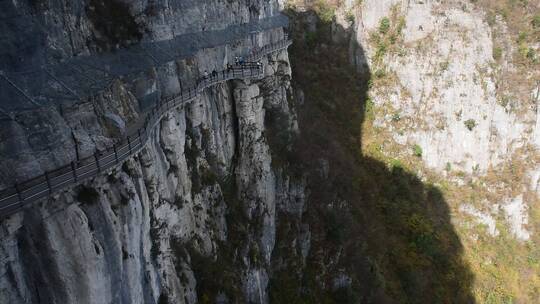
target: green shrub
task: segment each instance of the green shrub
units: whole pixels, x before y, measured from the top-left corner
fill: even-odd
[[[379,26],[379,32],[382,34],[386,34],[390,28],[390,19],[387,17],[385,17],[381,19]]]
[[[529,48],[526,54],[526,58],[530,60],[535,60],[536,56],[536,53],[534,49],[533,48]]]
[[[450,63],[447,59],[447,61],[441,63],[440,66],[441,71],[446,71],[448,68],[450,64]]]
[[[374,61],[378,62],[379,61],[384,57],[387,51],[388,47],[386,42],[384,41],[380,41],[377,45],[376,52],[374,57]]]
[[[401,16],[399,18],[398,24],[396,29],[396,33],[399,35],[401,35],[402,32],[406,25],[406,22],[405,17]]]
[[[531,23],[534,28],[540,28],[540,14],[538,14],[534,16]]]
[[[472,131],[476,126],[477,125],[475,120],[473,119],[469,119],[464,122],[464,123],[466,127],[469,131]]]
[[[374,103],[371,98],[369,98],[366,100],[365,107],[365,115],[368,120],[372,120],[375,118],[374,115]]]
[[[421,147],[417,144],[416,143],[413,147],[413,155],[417,157],[422,157],[423,153],[423,151]]]
[[[334,19],[335,13],[335,8],[326,1],[322,0],[319,0],[315,3],[314,8],[318,15],[322,22],[329,23]]]
[[[522,58],[526,58],[528,57],[530,48],[528,47],[527,43],[523,42],[521,43],[520,43],[518,47],[518,51]]]
[[[394,170],[403,169],[403,165],[401,161],[397,159],[392,159],[390,162],[390,166],[392,170]]]
[[[379,69],[375,71],[374,75],[376,79],[380,79],[385,77],[386,75],[386,71],[383,69]]]
[[[526,41],[528,35],[527,33],[522,31],[522,32],[519,33],[517,41],[518,43],[522,43]]]
[[[496,60],[500,60],[502,57],[502,48],[498,47],[494,47],[493,50],[493,58]]]
[[[492,12],[490,12],[487,16],[487,20],[486,20],[489,26],[494,26],[496,22],[496,14]]]
[[[450,162],[447,162],[446,165],[445,169],[448,173],[449,172],[452,170],[452,166]]]
[[[352,24],[354,23],[355,19],[355,17],[352,11],[350,10],[348,10],[345,15],[347,21],[351,23]]]

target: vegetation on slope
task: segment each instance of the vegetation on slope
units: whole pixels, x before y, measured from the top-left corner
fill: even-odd
[[[495,62],[497,85],[497,92],[499,103],[509,109],[519,112],[524,108],[528,108],[537,101],[531,95],[531,88],[540,85],[540,55],[538,51],[540,39],[540,2],[525,0],[474,0],[473,2],[477,7],[486,12],[485,16],[486,22],[490,25],[494,44],[493,51]]]
[[[349,41],[333,42],[331,24],[324,19],[318,19],[315,31],[310,33],[308,24],[314,17],[311,12],[301,14],[290,12],[294,42],[290,52],[295,88],[304,92],[304,103],[298,106],[300,133],[293,146],[296,163],[289,163],[285,168],[298,167],[307,174],[310,195],[304,221],[309,224],[312,235],[310,251],[304,266],[300,257],[292,255],[281,260],[284,265],[276,268],[271,288],[272,303],[395,303],[473,303],[471,289],[473,277],[462,256],[462,246],[450,220],[449,209],[438,188],[424,183],[397,164],[389,169],[385,163],[362,154],[362,123],[368,112],[367,93],[370,76],[369,70],[359,74],[349,63]],[[280,222],[277,244],[286,244],[297,224],[286,221]],[[351,278],[343,283],[342,273]],[[328,163],[328,172],[322,169]]]
[[[364,153],[386,164],[391,168],[397,166],[422,177],[425,183],[437,185],[443,194],[452,213],[452,221],[464,247],[464,257],[475,276],[473,293],[478,303],[535,303],[540,297],[540,251],[538,247],[540,238],[533,232],[540,222],[539,214],[534,207],[539,201],[537,194],[528,190],[531,178],[528,172],[533,164],[538,163],[539,155],[535,148],[527,145],[519,149],[503,164],[490,168],[485,175],[479,173],[477,166],[473,168],[473,174],[469,175],[454,168],[448,163],[444,174],[433,172],[425,168],[420,157],[422,152],[418,145],[412,147],[413,154],[402,151],[404,147],[394,141],[395,133],[409,132],[407,122],[400,118],[399,111],[386,104],[370,107],[371,118],[392,117],[392,121],[388,123],[389,128],[379,128],[367,118],[362,132]],[[493,77],[498,80],[497,93],[499,101],[508,111],[529,110],[538,102],[531,95],[531,91],[540,80],[537,60],[519,51],[519,43],[530,49],[539,40],[538,31],[534,26],[534,14],[539,11],[539,4],[525,1],[479,1],[475,3],[486,12],[487,21],[492,27],[495,46],[494,51],[496,73]],[[533,231],[530,240],[517,239],[510,226],[507,211],[503,210],[509,198],[522,198],[531,207],[524,211],[528,216],[528,231]],[[397,85],[389,71],[380,77],[374,76],[372,89],[383,92]],[[383,18],[379,28],[399,27],[399,18],[395,18],[393,11],[390,18]],[[471,133],[477,126],[477,121],[470,119],[462,122]],[[497,234],[484,222],[486,217],[493,221]],[[378,39],[371,39],[374,49],[379,49]],[[467,211],[469,207],[481,214],[482,218]],[[389,27],[383,26],[385,19],[391,20]],[[380,30],[372,34],[372,38],[381,35]],[[375,60],[374,67],[384,66]],[[445,71],[445,63],[440,68]]]

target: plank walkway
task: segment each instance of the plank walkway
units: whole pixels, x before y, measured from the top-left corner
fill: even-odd
[[[78,185],[101,174],[105,174],[122,165],[126,160],[140,152],[150,140],[152,131],[160,121],[168,112],[193,100],[208,87],[234,79],[255,79],[264,75],[264,66],[256,64],[262,57],[274,52],[287,48],[293,41],[286,39],[275,43],[267,45],[245,58],[246,64],[235,66],[231,69],[219,71],[216,77],[209,76],[205,79],[201,79],[196,86],[188,88],[165,100],[160,101],[150,110],[142,114],[139,119],[130,129],[129,135],[122,141],[103,151],[98,152],[93,155],[60,167],[6,189],[0,191],[0,218],[10,215],[33,203],[46,198],[65,189]]]

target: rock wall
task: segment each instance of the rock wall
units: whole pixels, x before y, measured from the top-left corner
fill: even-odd
[[[505,82],[510,82],[509,75],[498,75],[505,72],[506,65],[513,65],[508,57],[504,59],[502,65],[497,64],[493,53],[495,40],[491,27],[486,20],[486,12],[476,7],[456,1],[448,1],[441,3],[437,1],[365,1],[356,11],[358,21],[356,25],[357,39],[366,49],[374,73],[385,73],[392,78],[387,85],[374,93],[373,100],[378,106],[390,108],[388,115],[378,118],[377,125],[391,130],[394,134],[394,140],[403,145],[419,144],[423,151],[422,158],[426,165],[441,172],[449,166],[468,173],[485,172],[491,167],[509,160],[518,149],[535,144],[534,123],[537,119],[535,107],[527,106],[535,88],[534,82],[529,83],[527,79],[535,78],[532,69],[528,75],[521,75],[523,84],[527,83],[530,92],[524,96],[513,94],[511,100],[504,101],[498,88]],[[381,22],[384,18],[401,27],[396,35],[395,46],[385,45],[388,50],[381,53],[381,44],[374,40],[375,36],[385,36],[380,31]],[[392,117],[396,112],[403,125],[391,127]],[[511,39],[508,33],[505,39]]]
[[[179,93],[180,89],[193,86],[195,81],[204,71],[221,70],[237,56],[247,55],[255,48],[281,39],[286,20],[279,12],[277,3],[264,1],[224,1],[215,6],[203,1],[146,2],[90,1],[75,5],[65,2],[9,2],[5,4],[2,38],[6,41],[5,55],[0,59],[6,76],[0,84],[2,97],[1,136],[7,144],[0,146],[2,154],[1,165],[8,169],[0,173],[0,186],[5,187],[17,180],[21,181],[74,160],[77,155],[82,158],[111,144],[115,138],[125,135],[126,128],[146,109],[157,100]],[[119,11],[118,15],[93,14],[92,11],[109,11],[108,4]],[[136,26],[136,39],[125,32],[126,28]]]
[[[321,155],[332,148],[331,142],[344,133],[341,147],[357,147],[350,155],[358,161],[339,178],[338,185],[349,185],[346,177],[355,177],[349,184],[362,190],[345,200],[353,206],[356,200],[364,221],[374,218],[383,223],[392,217],[388,233],[395,227],[405,234],[405,242],[418,250],[422,246],[407,237],[416,234],[408,225],[400,226],[400,217],[409,217],[400,209],[395,217],[385,201],[397,199],[400,208],[428,208],[433,200],[424,205],[421,193],[414,193],[411,201],[404,200],[411,188],[403,187],[396,197],[385,197],[394,187],[401,188],[412,175],[429,188],[433,186],[444,201],[433,210],[444,211],[435,215],[416,209],[407,221],[414,222],[419,211],[441,240],[458,238],[453,255],[465,263],[464,270],[451,275],[461,281],[460,286],[468,290],[468,296],[450,301],[469,303],[474,299],[478,302],[534,302],[538,297],[537,286],[531,278],[539,276],[529,257],[538,257],[538,175],[538,87],[539,83],[538,28],[533,21],[540,8],[537,2],[514,3],[503,1],[403,1],[399,0],[329,1],[291,1],[291,9],[300,13],[299,24],[301,31],[294,39],[313,51],[309,54],[291,52],[294,66],[299,62],[310,65],[309,73],[296,69],[293,78],[304,92],[294,89],[310,108],[321,107],[321,115],[313,126],[325,141]],[[414,277],[423,267],[418,265],[398,275],[399,279],[393,280],[391,272],[408,268],[398,263],[410,247],[405,246],[392,261],[379,258],[392,253],[367,254],[371,272],[375,274],[372,283],[383,277],[382,287],[395,299],[414,302],[432,302],[444,293],[428,295],[434,289],[417,284],[441,263],[427,267],[431,270]],[[365,99],[348,87],[333,91],[349,80],[347,64],[339,60],[346,55],[359,74],[367,74]],[[400,245],[388,234],[376,244],[369,244],[379,223],[368,224],[371,233],[361,228],[354,236],[367,235],[367,247],[377,251],[386,246],[394,250]],[[333,173],[346,158],[337,148],[320,162],[321,171]],[[311,251],[327,257],[323,264],[328,267],[341,258],[316,245],[321,235],[312,237]],[[326,137],[318,125],[342,130]],[[349,267],[346,272],[353,283],[364,282]],[[370,210],[367,201],[372,199],[384,213],[377,218],[377,208]],[[391,172],[383,177],[375,173],[379,165]],[[348,51],[335,46],[348,38]],[[446,222],[451,228],[447,236],[440,235]],[[365,177],[378,182],[359,187]],[[352,167],[367,167],[356,177]],[[352,116],[357,107],[363,107],[360,117]],[[448,284],[443,290],[459,293]],[[362,87],[362,80],[354,80],[355,87]],[[309,211],[318,208],[311,199]],[[429,278],[440,286],[444,280]],[[316,225],[311,225],[311,234],[315,235]],[[445,272],[453,267],[447,267],[434,272]],[[406,173],[394,180],[398,171]],[[377,194],[379,183],[385,190]],[[303,137],[310,133],[301,127]],[[404,264],[415,263],[405,257]],[[309,109],[301,108],[299,117]],[[416,256],[431,253],[419,251]],[[401,286],[392,290],[393,283]],[[331,26],[330,36],[325,30]],[[346,100],[360,100],[360,104]],[[322,223],[324,215],[316,219]]]
[[[267,303],[270,262],[275,244],[276,209],[290,209],[299,214],[303,208],[304,186],[273,167],[265,115],[267,108],[280,113],[288,123],[281,128],[295,133],[295,115],[287,100],[291,72],[287,52],[283,50],[262,58],[266,73],[261,80],[226,82],[206,90],[193,102],[168,113],[153,132],[151,142],[138,154],[117,170],[54,196],[2,221],[0,249],[0,303],[218,303],[241,302]],[[31,46],[35,56],[19,55],[26,60],[66,63],[78,56],[88,57],[128,50],[139,42],[153,42],[187,38],[184,43],[208,46],[183,57],[143,71],[118,77],[97,96],[66,104],[49,104],[35,108],[4,108],[2,124],[2,168],[1,185],[8,185],[17,179],[24,179],[109,145],[126,132],[142,111],[141,99],[158,91],[158,98],[176,94],[182,86],[189,85],[206,70],[221,69],[237,55],[244,55],[252,49],[284,39],[283,29],[266,21],[279,15],[280,4],[273,1],[234,1],[112,2],[90,1],[73,6],[68,2],[41,1],[29,3],[6,3],[10,13],[35,14],[49,32],[31,31],[27,36],[44,35],[45,44]],[[229,31],[241,33],[220,45],[213,45],[212,35]],[[257,25],[258,21],[267,25],[246,36],[243,24]],[[119,10],[110,14],[110,5]],[[107,20],[120,30],[109,27]],[[18,57],[12,49],[11,57]]]
[[[434,1],[412,2],[408,1],[365,1],[360,5],[341,8],[342,14],[349,9],[355,14],[356,40],[366,48],[367,60],[374,76],[371,99],[378,110],[373,125],[391,138],[392,143],[383,148],[389,156],[405,158],[418,151],[424,166],[448,179],[463,184],[466,176],[487,176],[486,187],[503,201],[512,200],[522,193],[535,192],[537,167],[533,164],[539,158],[537,141],[538,101],[538,72],[534,67],[538,62],[532,57],[524,64],[517,49],[509,23],[480,5],[470,5],[455,1],[438,2]],[[514,182],[506,184],[505,189],[497,189],[494,175],[503,176],[514,175]],[[504,172],[508,165],[521,168],[513,173]],[[538,197],[532,196],[526,201],[533,206]],[[491,204],[506,204],[491,197]],[[520,226],[527,226],[527,218]]]
[[[538,87],[540,83],[538,52],[538,29],[531,21],[540,9],[539,4],[531,2],[518,6],[502,1],[365,1],[345,1],[336,10],[336,23],[345,28],[352,28],[357,33],[353,40],[363,47],[363,53],[351,47],[351,61],[361,70],[369,67],[372,76],[367,104],[371,111],[364,129],[364,153],[385,162],[388,167],[402,167],[420,177],[425,183],[437,185],[447,199],[454,225],[463,242],[466,257],[476,277],[473,289],[478,302],[500,301],[533,302],[537,294],[533,291],[535,283],[526,283],[520,288],[513,284],[528,281],[529,273],[538,274],[529,263],[515,263],[517,257],[535,256],[538,239],[538,162],[540,158],[538,142]],[[497,264],[496,270],[484,268],[489,264]]]
[[[197,293],[198,272],[191,267],[190,254],[200,255],[212,263],[232,238],[249,238],[238,244],[233,260],[219,261],[233,265],[239,279],[240,294],[223,293],[222,298],[232,297],[238,301],[267,302],[268,268],[275,241],[276,204],[304,193],[301,186],[296,187],[272,170],[270,152],[264,136],[264,107],[271,106],[291,115],[286,99],[290,72],[286,51],[269,57],[274,63],[265,62],[270,69],[263,81],[274,78],[280,83],[269,92],[258,82],[251,83],[240,81],[220,85],[207,91],[193,103],[166,116],[155,131],[153,140],[140,154],[123,165],[122,169],[55,196],[48,201],[32,207],[2,222],[2,301],[14,303],[154,303],[161,296],[172,301],[194,303],[204,295]],[[241,221],[245,232],[231,231],[232,221]],[[198,292],[217,292],[222,290],[209,289]],[[282,73],[278,77],[272,69]]]
[[[323,1],[310,2],[316,11],[296,15],[294,63],[300,63],[295,72],[295,92],[291,88],[291,69],[287,50],[264,57],[265,77],[251,81],[234,80],[205,90],[196,100],[167,114],[160,122],[146,148],[115,171],[58,194],[0,222],[0,303],[292,303],[296,301],[339,303],[359,302],[430,302],[452,298],[466,303],[491,297],[491,284],[504,295],[518,293],[470,265],[500,265],[522,284],[530,272],[494,255],[493,260],[482,260],[491,247],[502,253],[508,244],[517,261],[535,261],[535,249],[520,249],[538,238],[530,226],[537,222],[527,207],[538,201],[538,166],[527,165],[537,161],[539,110],[514,100],[528,95],[538,102],[538,88],[524,81],[526,95],[502,99],[500,73],[514,68],[506,57],[495,66],[495,40],[481,8],[456,1],[351,1],[343,1],[335,10]],[[3,41],[8,41],[0,62],[28,96],[1,81],[0,132],[0,188],[107,147],[123,135],[149,105],[190,85],[206,70],[221,69],[236,56],[284,38],[280,14],[285,1],[90,1],[75,4],[64,1],[4,2],[1,9]],[[49,67],[59,81],[42,70],[35,87],[15,76],[37,66]],[[65,69],[76,69],[73,82],[65,75]],[[50,88],[71,98],[52,98]],[[495,21],[504,33],[505,22]]]

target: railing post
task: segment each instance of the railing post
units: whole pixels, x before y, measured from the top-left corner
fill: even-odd
[[[137,130],[140,144],[142,145],[142,138],[140,130],[140,128]]]
[[[113,149],[115,157],[115,160],[118,165],[119,162],[118,155],[117,151],[116,146],[117,145],[113,144]]]
[[[128,146],[129,150],[129,154],[131,155],[132,148],[131,147],[131,143],[129,135],[127,137]]]
[[[94,154],[95,159],[97,168],[97,172],[100,172],[101,171],[101,167],[100,166],[98,153],[97,150]]]
[[[22,203],[24,200],[22,196],[22,194],[17,183],[15,183],[14,186],[15,190],[16,190],[19,201]]]
[[[48,173],[46,170],[44,174],[45,177],[47,186],[49,191],[49,196],[52,192],[52,189],[50,181],[48,174]]]
[[[78,177],[77,176],[76,167],[74,162],[72,160],[71,165],[71,167],[75,183],[76,182],[77,182]]]

